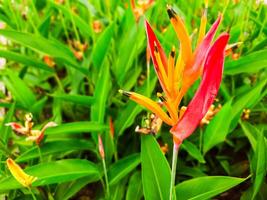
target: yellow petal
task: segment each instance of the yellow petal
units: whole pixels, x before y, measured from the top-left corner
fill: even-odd
[[[174,90],[176,91],[176,97],[177,95],[177,94],[179,90],[179,89],[181,86],[181,80],[183,79],[184,63],[182,60],[182,57],[180,52],[178,59],[176,63],[174,75],[176,77],[174,78],[175,82]]]
[[[10,158],[8,158],[6,162],[8,167],[8,168],[15,179],[21,184],[25,187],[29,187],[36,179],[37,181],[37,177],[31,176],[25,173],[18,164],[17,164]]]
[[[179,121],[178,120],[178,113],[176,107],[173,106],[173,103],[171,99],[165,99],[161,93],[157,93],[157,97],[159,97],[162,102],[167,109],[170,115],[172,120],[175,122]]]
[[[203,14],[201,18],[201,22],[199,32],[197,43],[197,45],[199,45],[205,36],[206,31],[207,17],[207,9],[205,9]]]
[[[180,40],[181,48],[183,51],[182,57],[184,62],[186,63],[189,61],[190,61],[192,55],[191,40],[189,35],[187,31],[184,23],[182,20],[169,5],[167,8],[167,9],[170,20],[179,39]]]
[[[151,100],[151,99],[139,94],[132,92],[128,92],[121,90],[119,90],[119,92],[128,97],[132,100],[141,105],[145,107],[149,110],[154,113],[167,124],[171,126],[173,126],[175,123],[163,110],[155,101]]]
[[[169,93],[169,89],[168,80],[167,74],[164,67],[159,53],[156,46],[155,47],[155,52],[154,52],[156,60],[158,64],[159,70],[159,74],[162,75],[158,78],[162,78],[161,79],[162,84],[163,82],[164,88],[161,89],[164,89],[164,92]]]
[[[175,95],[174,86],[174,68],[175,52],[175,48],[173,45],[168,61],[168,82],[170,93],[173,97]]]

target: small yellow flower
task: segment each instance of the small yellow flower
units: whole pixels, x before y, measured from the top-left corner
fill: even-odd
[[[11,158],[8,158],[6,162],[8,167],[8,168],[15,179],[21,184],[25,187],[30,187],[33,182],[37,180],[37,177],[31,176],[25,173],[19,165],[14,162]]]

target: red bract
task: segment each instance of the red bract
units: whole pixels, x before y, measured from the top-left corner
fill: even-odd
[[[178,122],[171,130],[171,132],[174,136],[174,141],[177,143],[181,143],[183,140],[191,135],[198,125],[200,121],[204,116],[208,110],[215,98],[217,94],[221,82],[223,69],[224,59],[224,51],[227,44],[229,38],[228,34],[225,33],[220,36],[209,50],[204,66],[204,68],[202,80],[197,92],[189,104],[182,118]]]
[[[162,74],[159,68],[159,65],[156,58],[154,53],[155,51],[155,47],[159,48],[158,49],[159,54],[163,65],[164,66],[164,70],[166,71],[168,70],[166,66],[167,66],[167,58],[162,48],[160,43],[156,37],[151,27],[147,21],[145,21],[145,25],[147,34],[149,49],[150,49],[150,53],[154,66],[155,71],[159,79],[159,81],[164,92],[166,92],[166,89],[164,84],[162,80]]]

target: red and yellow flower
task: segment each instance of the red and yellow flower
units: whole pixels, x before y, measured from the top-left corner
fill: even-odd
[[[180,52],[176,59],[176,50],[174,46],[172,48],[168,58],[162,48],[151,27],[147,21],[145,21],[146,30],[150,52],[156,73],[160,83],[163,93],[158,93],[157,95],[164,105],[163,109],[156,101],[137,93],[120,90],[121,93],[127,96],[132,100],[148,109],[158,116],[161,120],[172,127],[171,130],[175,144],[179,146],[184,139],[191,135],[207,112],[212,104],[217,94],[221,82],[225,55],[225,50],[229,37],[228,33],[222,33],[214,43],[212,41],[222,19],[220,14],[217,19],[206,34],[207,12],[206,8],[202,17],[195,50],[192,49],[192,41],[183,21],[170,6],[167,6],[167,11],[174,29],[180,41]],[[183,97],[195,81],[201,77],[202,79],[200,85],[193,98],[185,111],[184,107],[178,108]]]

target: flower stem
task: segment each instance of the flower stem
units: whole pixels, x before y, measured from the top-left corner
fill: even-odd
[[[28,189],[33,199],[33,200],[37,200],[37,199],[30,187],[28,187]]]
[[[172,166],[171,178],[170,193],[170,200],[173,200],[173,196],[175,181],[176,172],[177,160],[179,148],[180,145],[178,145],[174,143],[173,148]]]
[[[106,189],[107,199],[109,198],[109,184],[108,179],[106,166],[105,159],[102,159],[102,161],[104,173],[106,185]]]

